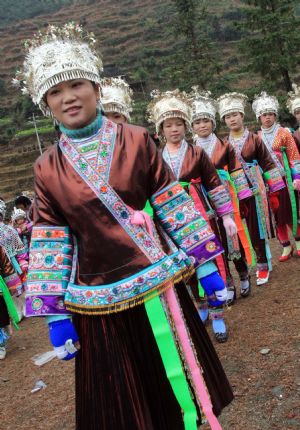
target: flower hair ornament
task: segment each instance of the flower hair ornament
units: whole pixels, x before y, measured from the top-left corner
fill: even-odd
[[[120,77],[111,77],[107,78],[103,78],[100,83],[101,89],[101,106],[104,112],[104,113],[113,112],[117,112],[125,116],[128,121],[130,120],[130,114],[132,111],[133,102],[132,98],[133,92],[132,90],[124,79]]]
[[[192,104],[185,92],[176,89],[172,91],[161,92],[158,90],[153,90],[150,94],[152,100],[147,107],[147,111],[148,121],[155,124],[157,133],[160,133],[160,127],[164,120],[171,118],[180,118],[184,120],[189,131],[191,129],[192,109]]]
[[[13,80],[13,84],[20,86],[23,94],[29,94],[34,104],[38,105],[45,115],[51,115],[50,111],[44,99],[45,95],[50,88],[64,81],[83,78],[99,84],[100,82],[100,73],[103,69],[102,61],[96,50],[96,40],[93,34],[85,32],[80,25],[70,22],[61,27],[50,25],[45,33],[39,32],[34,35],[33,39],[25,41],[24,45],[26,54],[22,70],[17,71],[16,76]]]
[[[211,91],[199,91],[199,86],[192,86],[192,90],[189,97],[192,102],[192,122],[193,122],[199,119],[206,118],[210,119],[213,123],[215,129],[216,125],[216,121],[217,103],[211,96]]]
[[[300,109],[300,87],[294,83],[292,84],[293,90],[294,91],[289,92],[288,95],[289,99],[288,97],[287,103],[286,105],[291,114],[294,115],[296,110],[299,109]]]

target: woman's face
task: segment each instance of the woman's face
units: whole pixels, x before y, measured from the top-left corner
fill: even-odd
[[[108,119],[117,124],[121,124],[126,123],[128,122],[125,116],[124,115],[117,112],[108,112],[104,114]]]
[[[242,130],[243,128],[243,121],[244,117],[242,113],[238,112],[235,112],[225,115],[224,120],[225,118],[225,122],[230,131],[235,131],[237,132]]]
[[[265,113],[260,116],[260,118],[261,124],[263,128],[270,128],[275,123],[276,119],[276,115],[273,113]]]
[[[180,143],[184,137],[185,135],[185,123],[183,119],[179,118],[169,118],[163,121],[162,130],[164,136],[165,136],[167,143],[176,144]]]
[[[99,90],[98,86],[94,86],[91,81],[84,79],[75,79],[73,80],[65,81],[58,84],[49,89],[46,95],[46,102],[56,120],[63,124],[67,129],[76,129],[81,128],[90,123],[96,118],[96,105],[99,98]]]
[[[192,125],[193,126],[193,130],[199,137],[203,137],[203,138],[207,137],[212,133],[213,129],[213,121],[208,118],[201,118],[196,120],[195,120]]]

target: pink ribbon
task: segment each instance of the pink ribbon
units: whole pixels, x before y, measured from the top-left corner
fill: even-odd
[[[153,226],[151,217],[145,212],[132,209],[131,207],[127,206],[131,214],[130,222],[134,225],[144,226],[149,234],[153,237]]]
[[[199,366],[198,365],[194,352],[189,341],[189,335],[182,316],[180,307],[173,286],[165,291],[164,296],[166,300],[174,322],[176,329],[182,348],[182,349],[192,377],[196,393],[195,393],[201,404],[202,409],[212,430],[222,430],[217,418],[214,414],[210,397],[207,390],[206,385]]]

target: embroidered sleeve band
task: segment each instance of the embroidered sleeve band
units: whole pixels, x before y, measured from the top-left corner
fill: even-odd
[[[222,216],[233,212],[233,208],[231,200],[230,195],[224,186],[225,185],[219,185],[219,186],[213,189],[208,192],[208,195],[213,204],[218,216]]]
[[[194,257],[195,261],[195,266],[202,264],[209,260],[214,258],[223,251],[210,227],[205,220],[196,209],[192,199],[178,182],[174,182],[159,192],[152,196],[151,202],[157,216],[165,230],[175,243],[185,251],[190,257]]]
[[[64,297],[69,281],[71,272],[73,247],[71,238],[68,227],[39,226],[33,228],[30,255],[29,269],[27,281],[26,296],[26,316],[38,316],[64,314],[68,314],[64,305]]]
[[[4,276],[3,278],[12,296],[16,296],[20,295],[23,291],[23,285],[19,276],[15,271],[14,273],[8,276]]]
[[[272,193],[284,188],[285,188],[285,184],[282,178],[278,169],[276,167],[264,173],[265,178],[269,187],[270,192]]]
[[[291,171],[292,175],[292,179],[294,180],[296,179],[300,179],[300,160],[294,160],[290,162]]]
[[[241,200],[245,199],[252,196],[252,192],[250,188],[249,187],[248,182],[244,173],[243,169],[240,169],[235,171],[230,174],[232,180],[235,186],[237,193],[238,199]]]

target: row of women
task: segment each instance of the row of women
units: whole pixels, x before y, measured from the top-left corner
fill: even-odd
[[[52,26],[26,43],[27,51],[23,67],[16,78],[45,115],[52,115],[59,124],[61,135],[59,142],[47,150],[35,163],[35,196],[29,269],[26,293],[26,316],[44,316],[48,323],[50,340],[59,359],[68,360],[75,357],[76,430],[117,429],[155,430],[176,429],[196,430],[205,421],[214,430],[222,429],[217,416],[233,399],[232,390],[194,303],[206,295],[216,340],[226,341],[227,332],[222,309],[228,295],[226,283],[230,273],[224,254],[233,260],[240,276],[240,295],[247,296],[250,291],[249,265],[254,262],[251,240],[258,260],[257,281],[260,285],[268,280],[270,268],[270,254],[268,246],[272,217],[267,204],[265,181],[278,210],[283,189],[287,200],[297,180],[299,154],[288,134],[284,133],[291,178],[287,179],[280,162],[282,142],[276,137],[276,147],[271,151],[271,140],[267,144],[243,127],[245,97],[234,93],[219,99],[220,112],[231,129],[229,139],[223,142],[214,135],[216,105],[206,96],[195,100],[193,113],[190,99],[178,90],[161,94],[156,91],[149,107],[150,118],[166,143],[162,152],[157,148],[146,129],[115,120],[129,117],[128,103],[123,104],[122,83],[110,86],[111,102],[106,104],[105,86],[99,75],[102,63],[94,45],[95,40],[75,24],[66,24],[62,29]],[[192,123],[199,134],[196,145],[189,144],[184,137]],[[274,129],[267,126],[263,132],[270,140]],[[204,321],[206,311],[202,305],[199,312]]]
[[[300,227],[298,223],[298,195],[300,167],[299,140],[288,129],[281,127],[277,121],[279,105],[278,100],[264,92],[255,98],[252,107],[257,119],[262,124],[259,133],[250,133],[244,125],[245,108],[248,97],[239,93],[227,93],[214,101],[207,92],[201,93],[194,86],[190,95],[176,90],[163,93],[153,91],[152,100],[148,107],[149,121],[154,124],[161,141],[160,145],[163,157],[176,178],[187,189],[199,211],[210,224],[215,234],[225,251],[222,257],[216,258],[217,266],[227,287],[227,304],[232,304],[236,297],[236,289],[228,262],[232,260],[240,280],[239,288],[241,297],[246,297],[251,293],[250,268],[257,265],[256,278],[257,286],[268,283],[272,264],[269,241],[275,234],[282,246],[282,254],[278,260],[285,263],[292,257],[294,249],[289,240],[289,229],[295,238],[296,255],[300,257]],[[132,106],[131,91],[127,83],[121,78],[106,78],[101,81],[102,98],[101,102],[103,113],[113,121],[120,123],[129,123]],[[209,316],[212,320],[212,327],[217,340],[225,341],[228,336],[221,306],[207,307],[207,301],[200,298],[196,288],[192,293],[201,300],[198,304],[199,312],[202,321],[206,321]],[[223,141],[215,135],[217,110],[229,129],[229,134]],[[300,116],[300,95],[296,86],[289,99],[288,105],[292,113]],[[194,135],[193,143],[188,143],[185,136],[191,129]],[[229,222],[228,213],[235,224]],[[206,292],[200,289],[202,297]],[[230,199],[232,206],[227,205]]]
[[[32,226],[27,209],[32,203],[28,197],[21,195],[16,199],[9,226],[4,222],[6,213],[6,203],[0,198],[0,299],[0,360],[5,359],[6,355],[7,342],[12,331],[11,322],[18,328],[17,323],[23,318],[24,292],[28,270],[29,258],[29,249]]]

